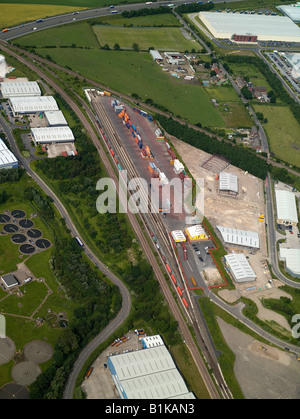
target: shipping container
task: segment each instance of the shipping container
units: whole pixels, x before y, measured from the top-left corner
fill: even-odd
[[[107,91],[103,91],[104,95],[109,96],[111,96],[111,93]]]
[[[177,283],[177,281],[174,275],[172,274],[171,273],[171,278],[174,284],[176,285]]]
[[[118,160],[117,157],[114,157],[114,160],[116,164],[118,164]]]
[[[186,308],[188,308],[188,304],[185,298],[183,296],[182,301]]]
[[[149,146],[146,146],[145,149],[148,156],[150,156],[150,150]]]
[[[122,168],[119,162],[117,166],[119,170],[122,170]]]
[[[148,114],[147,117],[150,122],[154,120],[153,119],[152,115]]]
[[[167,269],[170,274],[172,271],[169,265],[167,263],[166,265],[166,269]]]
[[[193,285],[194,286],[196,286],[197,285],[195,280],[193,276],[190,277],[190,278]]]
[[[113,156],[114,156],[114,152],[111,148],[110,151],[112,155]]]
[[[178,285],[177,287],[176,287],[179,294],[181,297],[183,295],[182,291]]]
[[[132,127],[135,132],[136,130],[136,129],[134,125],[132,123]]]

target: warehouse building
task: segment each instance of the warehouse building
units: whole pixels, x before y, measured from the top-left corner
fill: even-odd
[[[160,53],[156,50],[150,50],[150,55],[152,56],[153,60],[157,62],[158,63],[159,63],[163,62],[163,58]]]
[[[9,98],[9,102],[14,116],[25,114],[32,114],[49,111],[55,111],[59,110],[58,106],[55,100],[52,96],[31,96],[27,97],[21,96],[23,97],[13,97]]]
[[[109,356],[107,363],[113,379],[119,394],[122,399],[195,399],[195,396],[189,391],[170,354],[164,344],[160,344],[155,346],[136,351],[115,355]]]
[[[219,176],[219,192],[222,193],[226,193],[232,195],[237,195],[238,193],[238,180],[237,176],[231,173],[223,172],[221,172]]]
[[[276,222],[281,225],[289,226],[290,225],[297,225],[298,221],[298,217],[296,203],[295,195],[291,192],[283,190],[275,190],[276,205],[277,213],[277,217]]]
[[[40,144],[64,143],[74,142],[75,140],[74,136],[71,129],[67,126],[63,126],[61,127],[52,127],[32,128],[31,131],[32,137],[35,145]]]
[[[238,254],[234,253],[225,256],[226,265],[230,271],[235,282],[240,283],[253,281],[256,279],[256,275],[252,269],[246,258],[244,254]]]
[[[260,246],[259,235],[255,232],[237,229],[221,226],[216,226],[218,230],[221,235],[222,239],[225,244],[231,244],[235,245],[258,249]]]
[[[294,42],[300,42],[300,29],[290,18],[283,16],[260,15],[233,13],[203,12],[199,12],[199,17],[201,21],[216,39],[232,39],[233,35],[244,36],[257,36],[257,41],[271,41]]]
[[[8,289],[13,287],[19,285],[19,283],[18,281],[13,274],[2,275],[1,279],[3,282],[6,288],[8,288]]]
[[[199,240],[208,239],[205,229],[200,225],[194,225],[192,226],[187,228],[186,231],[187,234],[190,240]]]
[[[285,263],[285,268],[287,272],[291,275],[295,277],[300,278],[300,249],[299,249],[280,248],[280,260],[283,260]]]
[[[49,126],[64,126],[68,125],[68,124],[62,112],[63,111],[57,110],[59,111],[46,111],[44,114]]]
[[[300,23],[300,2],[297,2],[297,4],[284,5],[276,6],[278,10],[288,17],[289,18],[294,22],[296,23]]]
[[[175,230],[171,232],[171,233],[173,239],[176,243],[181,242],[185,242],[186,240],[186,238],[184,234],[181,230]]]
[[[161,346],[165,344],[164,343],[160,335],[156,335],[152,336],[149,336],[143,337],[141,341],[143,345],[144,348],[146,349],[157,346]]]
[[[18,161],[16,157],[14,155],[7,147],[5,143],[0,139],[0,170],[4,169],[8,169],[17,168],[18,166]]]
[[[22,81],[20,82],[16,81],[12,81],[10,82],[4,82],[0,83],[0,87],[2,95],[3,98],[18,97],[22,97],[39,96],[41,95],[41,91],[39,86],[37,82],[31,81]]]

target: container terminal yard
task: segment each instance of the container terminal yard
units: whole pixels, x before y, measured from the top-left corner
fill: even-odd
[[[126,169],[128,181],[135,178],[141,178],[149,181],[148,190],[142,186],[139,191],[141,200],[150,210],[151,202],[149,193],[151,189],[150,184],[155,178],[151,169],[155,166],[149,167],[151,162],[160,170],[166,170],[161,178],[164,183],[163,189],[167,184],[165,177],[169,179],[176,176],[173,166],[175,156],[167,146],[165,139],[158,137],[157,125],[151,116],[142,111],[115,100],[108,92],[100,92],[95,89],[88,89],[85,93],[95,113],[99,132],[107,151],[120,174]],[[142,219],[152,241],[169,278],[172,289],[185,312],[187,318],[193,326],[198,336],[198,341],[205,359],[209,366],[213,368],[215,378],[219,385],[219,389],[225,398],[233,398],[224,380],[217,361],[216,352],[199,311],[194,308],[194,302],[189,290],[199,288],[208,287],[198,269],[199,260],[193,245],[206,243],[206,247],[212,247],[212,242],[207,231],[204,238],[187,238],[186,227],[191,227],[193,224],[185,225],[186,213],[174,214],[170,211],[163,212],[159,210],[142,213]],[[143,155],[139,143],[132,134],[133,131],[142,138],[143,148],[149,147],[148,156]],[[180,231],[185,237],[185,242],[175,242],[172,232]],[[214,264],[209,251],[204,264]],[[174,203],[172,193],[170,199],[170,208]],[[116,111],[114,106],[124,106]],[[199,220],[195,215],[195,227]],[[125,125],[130,120],[129,128]],[[125,123],[125,112],[128,116]],[[124,114],[120,117],[122,110],[124,110]],[[187,275],[183,272],[187,268]]]
[[[203,228],[196,214],[192,219],[193,224],[186,224],[187,213],[182,205],[182,211],[177,213],[174,209],[178,201],[180,191],[177,192],[175,201],[173,188],[168,187],[172,179],[177,178],[186,184],[185,191],[191,192],[192,183],[168,142],[163,136],[152,117],[142,110],[130,107],[107,95],[99,96],[96,92],[89,92],[91,103],[97,114],[99,124],[109,151],[118,169],[128,171],[128,180],[137,177],[147,180],[148,189],[143,191],[145,206],[150,209],[150,205],[154,205],[153,211],[148,211],[145,215],[151,236],[166,266],[167,271],[186,307],[188,307],[188,303],[181,293],[189,289],[202,288],[205,284],[201,271],[212,268],[216,269],[210,250],[216,247],[205,228],[202,235],[196,232],[189,235],[189,229]],[[155,185],[159,194],[159,201],[157,207],[150,199]],[[169,198],[163,197],[163,191],[170,191]],[[158,228],[162,241],[158,241],[156,232]],[[182,233],[182,239],[175,236],[177,231]],[[172,267],[172,259],[177,261],[177,266]],[[224,280],[220,278],[220,283],[224,285]]]

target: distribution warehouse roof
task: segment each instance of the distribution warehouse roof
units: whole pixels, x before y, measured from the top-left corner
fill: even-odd
[[[114,377],[119,384],[128,399],[142,399],[195,398],[193,394],[189,392],[187,387],[178,370],[168,350],[164,345],[154,347],[113,356],[109,356],[109,363],[113,365]]]
[[[277,213],[277,219],[280,220],[296,223],[298,223],[298,218],[295,197],[295,195],[291,192],[283,190],[275,190],[276,203]]]
[[[285,259],[286,268],[293,274],[298,277],[300,276],[300,249],[296,249],[280,248],[280,257],[281,259]]]
[[[220,232],[225,243],[229,243],[244,246],[255,248],[259,248],[259,237],[258,233],[255,232],[236,229],[222,226],[217,226],[217,227]]]
[[[41,95],[41,91],[39,86],[37,82],[33,82],[29,81],[25,82],[19,82],[13,81],[15,82],[2,82],[0,85],[1,90],[3,98],[17,97],[30,96],[39,96]]]
[[[13,97],[9,98],[12,108],[15,113],[30,113],[50,111],[59,110],[58,106],[55,100],[52,96],[31,96],[27,97],[21,96],[23,97]]]
[[[35,143],[44,143],[65,142],[74,141],[75,139],[71,129],[67,126],[63,126],[61,127],[52,127],[32,128],[31,130]]]
[[[278,10],[279,10],[284,14],[295,22],[298,23],[300,22],[300,3],[297,4],[285,5],[276,6]]]
[[[233,34],[251,36],[249,35],[257,36],[259,40],[266,41],[271,40],[275,41],[296,42],[300,42],[300,29],[292,20],[287,17],[266,15],[252,15],[250,14],[210,12],[200,12],[198,16],[215,38],[226,38],[230,39]]]
[[[249,264],[244,254],[228,254],[230,255],[225,255],[225,259],[228,264],[233,275],[237,283],[238,282],[244,282],[253,281],[256,279],[256,275]]]
[[[13,154],[7,147],[4,142],[0,139],[0,169],[13,164],[17,164],[18,163],[17,159]]]
[[[238,193],[238,180],[236,175],[229,173],[225,172],[221,172],[219,176],[219,189],[223,191],[231,191],[235,193]]]
[[[50,126],[57,126],[64,125],[68,125],[68,124],[62,112],[63,111],[57,110],[59,111],[47,111],[45,112],[45,116]]]

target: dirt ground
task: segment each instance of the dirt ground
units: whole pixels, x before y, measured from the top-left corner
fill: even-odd
[[[300,362],[296,360],[295,356],[282,350],[269,346],[254,339],[250,336],[240,331],[219,318],[218,321],[221,331],[227,344],[234,353],[236,357],[234,365],[234,373],[240,385],[246,399],[299,399],[300,395],[300,389],[299,385],[300,375]]]
[[[292,298],[278,289],[280,282],[273,279],[270,285],[271,276],[266,261],[268,256],[266,238],[265,223],[257,221],[260,213],[265,214],[265,209],[263,181],[231,165],[225,168],[224,172],[229,172],[237,175],[239,191],[238,196],[229,196],[218,193],[218,181],[216,177],[217,170],[226,166],[221,162],[216,162],[209,171],[201,166],[211,155],[170,136],[170,140],[180,155],[184,163],[194,178],[204,178],[204,214],[216,232],[216,225],[257,232],[260,239],[260,249],[256,251],[239,248],[229,245],[224,246],[228,253],[244,253],[257,276],[254,282],[235,284],[236,290],[219,290],[218,295],[229,303],[233,303],[243,296],[253,300],[258,305],[258,315],[262,320],[276,322],[286,332],[290,332],[290,326],[284,317],[270,310],[264,308],[262,304],[262,298],[279,298],[284,295]],[[212,272],[207,272],[208,278],[213,279],[214,284],[208,283],[215,286],[218,280],[216,275],[211,276]]]

